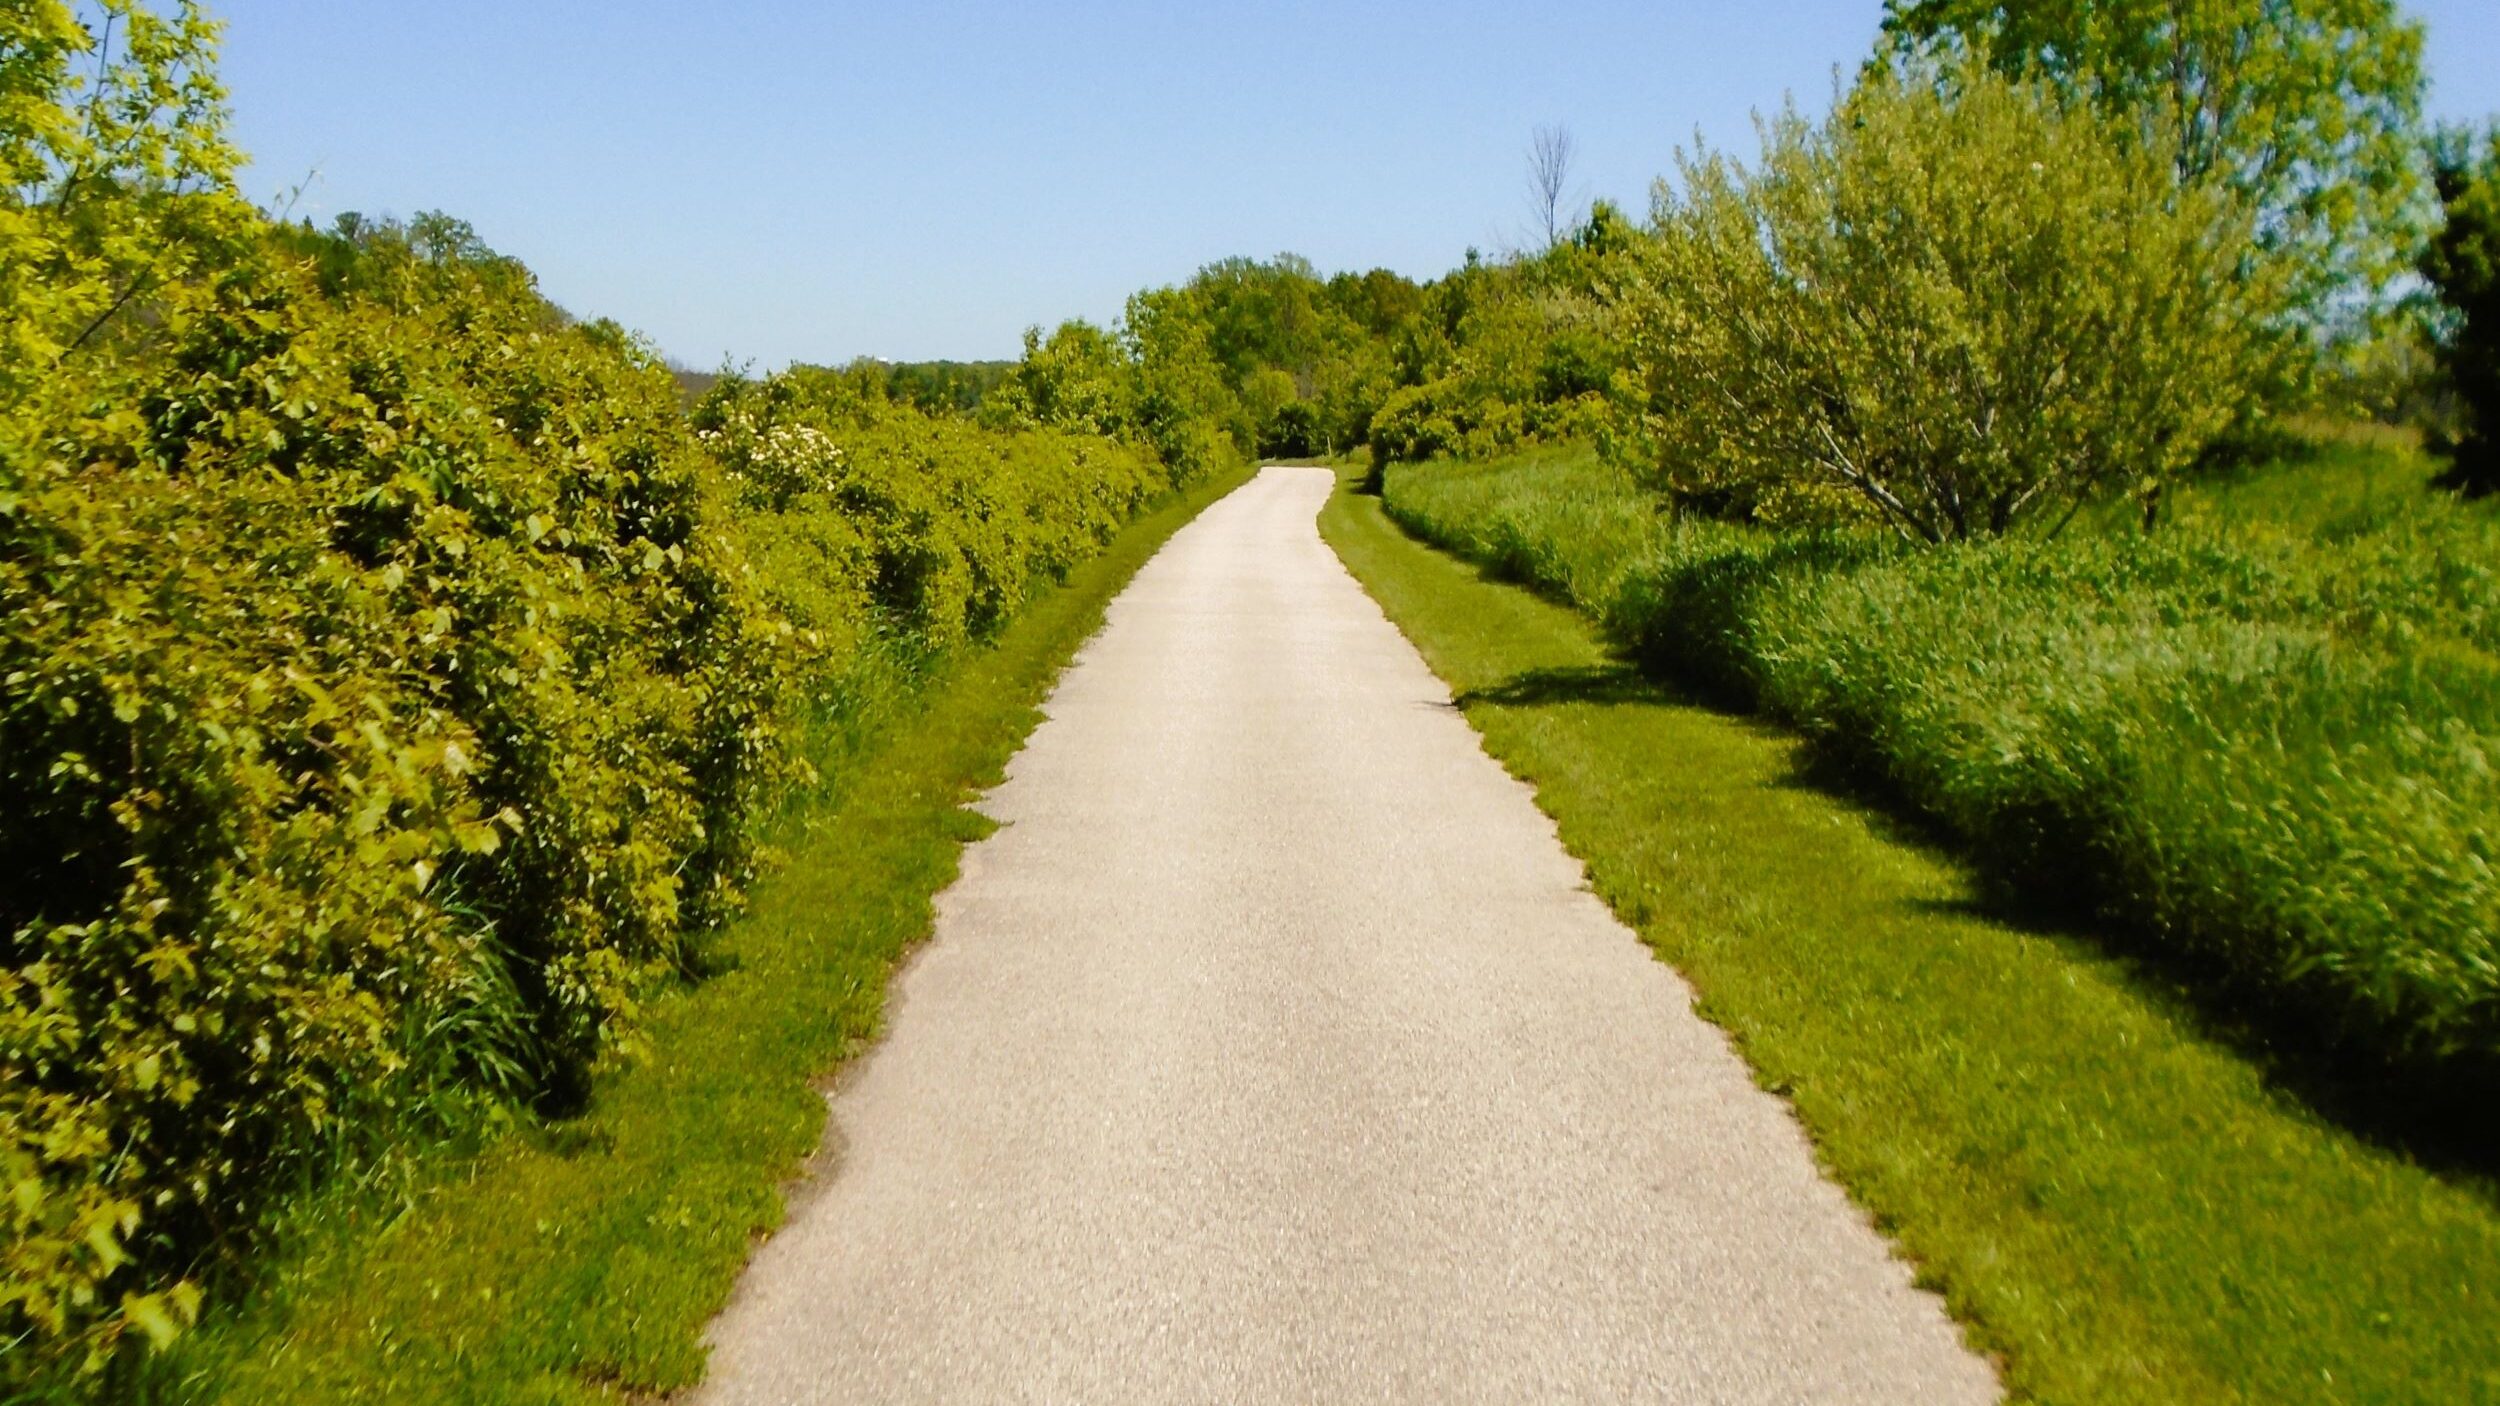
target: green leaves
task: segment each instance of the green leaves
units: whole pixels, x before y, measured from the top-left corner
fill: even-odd
[[[224,95],[213,74],[215,25],[189,0],[162,16],[138,0],[104,0],[75,12],[60,0],[29,0],[0,14],[0,350],[0,401],[22,394],[66,357],[118,340],[140,309],[180,281],[219,268],[253,217],[230,187],[237,156],[224,137]]]
[[[2423,32],[2390,0],[1981,0],[1887,0],[1885,29],[1904,53],[1930,45],[1977,54],[2007,75],[2044,81],[2063,95],[2092,103],[2165,154],[2182,189],[2219,179],[2258,211],[2255,238],[2284,259],[2304,310],[2324,322],[2355,292],[2375,297],[2404,267],[2426,215],[2419,145]]]
[[[429,1102],[471,1079],[506,1097],[576,1085],[618,1021],[683,968],[686,933],[730,906],[751,862],[754,812],[792,770],[779,741],[796,659],[743,568],[716,469],[683,422],[666,372],[630,347],[568,328],[505,263],[460,240],[365,226],[353,242],[269,229],[214,280],[173,280],[154,291],[152,338],[64,363],[0,411],[0,482],[17,507],[0,525],[0,861],[48,879],[0,897],[0,1148],[13,1188],[0,1211],[8,1283],[0,1330],[49,1343],[34,1358],[164,1338],[190,1320],[197,1297],[179,1286],[202,1253],[245,1243],[267,1196],[313,1159],[420,1121]]]
[[[2437,184],[2446,219],[2421,256],[2420,272],[2436,293],[2446,322],[2438,357],[2464,405],[2466,424],[2453,446],[2452,485],[2474,494],[2500,493],[2500,126],[2479,136],[2452,132],[2443,138],[2437,162]]]
[[[2109,123],[2034,89],[1965,67],[1934,76],[1873,71],[1819,127],[1790,112],[1765,124],[1762,162],[1750,171],[1711,151],[1682,157],[1680,185],[1658,189],[1655,238],[1634,245],[1618,306],[1630,346],[1619,394],[1639,428],[1620,442],[1671,495],[1710,512],[1797,524],[1875,518],[1905,537],[1928,542],[2000,534],[2036,517],[2054,523],[2077,503],[2140,477],[2173,475],[2250,405],[2275,344],[2266,330],[2275,290],[2240,267],[2247,217],[2212,187],[2175,188],[2159,151],[2117,139]]]
[[[1092,554],[1142,506],[1171,487],[1177,474],[1142,448],[1060,428],[993,429],[853,395],[845,374],[800,369],[758,382],[725,378],[694,411],[705,443],[719,456],[745,507],[742,528],[759,564],[765,589],[786,616],[824,646],[888,630],[940,647],[988,634],[1015,611],[1035,578],[1056,578]],[[1033,387],[1048,380],[1026,365],[1011,386]]]
[[[201,1304],[201,1294],[195,1285],[186,1280],[178,1282],[163,1293],[124,1296],[122,1303],[122,1319],[142,1331],[151,1349],[162,1350],[196,1321]]]

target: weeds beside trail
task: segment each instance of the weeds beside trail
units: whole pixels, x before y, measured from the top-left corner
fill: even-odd
[[[2273,1088],[2251,1063],[2199,1034],[2190,1007],[2093,941],[1992,919],[1965,869],[1901,835],[1883,819],[1801,783],[1802,744],[1767,727],[1690,704],[1613,656],[1584,618],[1405,537],[1372,498],[1340,491],[1321,519],[1326,538],[1452,688],[1493,754],[1534,786],[1602,898],[1696,986],[1703,1012],[1735,1037],[1762,1084],[1790,1098],[1828,1167],[1941,1292],[2019,1399],[2067,1403],[2500,1402],[2500,1206],[2488,1185],[2441,1177],[2325,1121]]]
[[[759,889],[752,913],[724,934],[712,979],[651,1009],[639,1062],[606,1072],[582,1118],[513,1132],[470,1161],[442,1160],[411,1204],[363,1205],[363,1221],[316,1231],[294,1261],[271,1270],[276,1288],[232,1323],[206,1327],[158,1365],[151,1402],[613,1402],[690,1385],[703,1371],[702,1333],[759,1238],[782,1220],[782,1187],[818,1145],[826,1109],[815,1083],[877,1032],[888,973],[931,923],[931,898],[953,878],[960,849],[986,826],[964,803],[995,779],[1033,725],[1052,679],[1099,623],[1106,604],[1172,532],[1248,476],[1237,471],[1193,488],[1130,527],[1105,552],[1033,602],[992,646],[964,649],[915,686],[898,677],[824,739],[817,758],[831,801],[786,817],[785,868]]]

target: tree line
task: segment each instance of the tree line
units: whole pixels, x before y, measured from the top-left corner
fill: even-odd
[[[2457,487],[2491,490],[2499,339],[2493,225],[2500,139],[2425,127],[2421,30],[2388,0],[1982,3],[1971,0],[1892,0],[1879,50],[1816,121],[1787,106],[1762,119],[1762,150],[1749,160],[1695,145],[1658,184],[1645,220],[1603,201],[1569,213],[1570,135],[1541,128],[1530,148],[1529,187],[1542,244],[1419,283],[1387,270],[1323,276],[1294,255],[1213,263],[1185,283],[1138,294],[1111,330],[1075,321],[1033,336],[994,413],[1085,425],[1166,423],[1183,414],[1257,455],[1329,454],[1366,444],[1380,463],[1557,439],[1592,439],[1685,508],[1779,522],[1877,520],[1924,542],[2056,527],[2094,498],[2130,494],[2157,521],[2163,484],[2196,467],[2264,451],[2286,416],[2316,409],[2415,418],[2452,457]]]

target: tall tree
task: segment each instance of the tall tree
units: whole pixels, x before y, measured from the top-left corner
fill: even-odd
[[[1576,153],[1575,141],[1567,126],[1539,126],[1533,133],[1529,153],[1529,196],[1532,213],[1542,227],[1545,247],[1552,248],[1565,233],[1565,210]]]
[[[123,332],[146,336],[148,300],[212,264],[250,210],[233,193],[232,173],[240,158],[226,140],[224,92],[213,72],[217,25],[191,0],[158,11],[140,0],[101,0],[73,6],[60,0],[8,0],[0,5],[0,397],[11,396],[41,380],[65,359]]]
[[[2454,465],[2446,481],[2473,496],[2500,491],[2500,126],[2478,139],[2457,132],[2442,135],[2436,159],[2436,178],[2446,220],[2423,254],[2420,273],[2436,292],[2445,312],[2439,355],[2462,405],[2466,424],[2453,447]]]
[[[2167,130],[2181,179],[2218,178],[2253,202],[2261,243],[2290,257],[2305,304],[2323,318],[2357,294],[2374,294],[2406,269],[2428,214],[2419,140],[2423,31],[2390,0],[1887,0],[1884,30],[1900,50],[1934,46],[1979,54],[2003,71],[2046,80],[2059,90]]]
[[[2241,272],[2251,212],[2215,185],[2176,186],[2167,150],[2118,139],[2115,120],[1965,59],[1956,72],[1875,71],[1818,126],[1790,110],[1764,125],[1764,154],[1751,168],[1712,152],[1679,156],[1678,179],[1658,186],[1651,233],[1628,250],[1615,296],[1636,423],[1616,442],[1640,473],[1688,505],[1770,521],[1810,522],[1870,513],[1912,540],[1940,542],[2003,534],[2035,521],[2052,534],[2088,501],[2134,487],[2150,511],[2160,486],[2237,417],[2273,354],[2264,317],[2277,265]]]

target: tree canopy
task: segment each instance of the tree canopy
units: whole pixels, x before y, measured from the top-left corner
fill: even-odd
[[[2260,243],[2289,257],[2306,304],[2322,316],[2356,293],[2375,293],[2406,269],[2428,213],[2420,140],[2423,29],[2386,0],[1889,0],[1883,27],[1899,53],[1930,47],[1974,53],[2008,74],[2034,78],[2162,131],[2182,180],[2218,179],[2253,202]]]
[[[2464,408],[2466,425],[2454,444],[2450,483],[2475,495],[2500,491],[2500,126],[2477,139],[2452,133],[2443,140],[2436,162],[2436,178],[2446,220],[2423,253],[2420,271],[2444,304],[2448,316],[2439,356]]]

